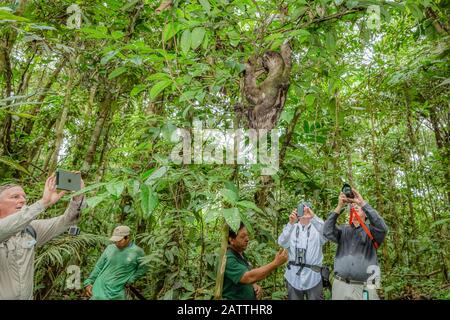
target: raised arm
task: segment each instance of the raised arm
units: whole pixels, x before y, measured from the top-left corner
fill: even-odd
[[[288,249],[290,245],[290,237],[292,232],[295,228],[294,224],[297,220],[297,209],[294,209],[290,215],[289,218],[289,222],[283,229],[283,230],[278,239],[278,244],[282,247],[286,249]]]
[[[375,209],[371,207],[367,202],[362,208],[366,214],[370,222],[371,223],[369,227],[371,232],[372,233],[375,240],[379,245],[383,242],[388,231],[388,228],[384,220]]]
[[[14,214],[8,216],[4,218],[0,219],[0,242],[4,242],[14,235],[26,228],[30,223],[33,220],[41,213],[45,211],[45,207],[40,200],[32,205],[23,207],[20,211]]]
[[[35,220],[31,222],[31,226],[36,230],[37,238],[37,246],[41,246],[43,245],[55,237],[61,234],[67,230],[69,226],[76,224],[79,219],[82,209],[86,207],[86,202],[82,199],[77,201],[75,200],[71,200],[64,214],[53,218],[45,219],[41,219]]]
[[[327,220],[325,221],[323,231],[324,237],[331,241],[336,242],[334,243],[339,243],[341,236],[342,232],[341,228],[336,226],[336,223],[340,213],[343,211],[345,205],[346,199],[346,195],[341,192],[338,199],[338,204],[336,208],[334,210],[329,216]]]
[[[57,192],[56,189],[55,176],[54,174],[46,180],[42,199],[30,206],[23,206],[20,210],[9,215],[4,218],[0,219],[0,242],[7,240],[12,236],[26,228],[34,219],[48,207],[59,201],[66,192]]]

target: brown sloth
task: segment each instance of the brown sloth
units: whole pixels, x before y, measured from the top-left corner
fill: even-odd
[[[281,53],[270,51],[263,54],[262,61],[262,65],[267,73],[267,76],[261,84],[257,85],[258,72],[256,71],[257,63],[254,57],[250,58],[246,66],[244,84],[244,90],[245,96],[249,104],[247,112],[247,116],[249,123],[249,127],[253,129],[265,129],[269,130],[274,127],[283,109],[286,99],[287,93],[290,83],[290,73],[292,65],[291,59],[291,49],[289,43],[287,42],[281,46]]]

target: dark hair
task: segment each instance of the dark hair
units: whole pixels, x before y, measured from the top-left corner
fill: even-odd
[[[228,237],[234,239],[237,237],[237,233],[243,228],[246,226],[241,221],[239,228],[237,232],[234,232],[230,226],[229,228],[229,232]],[[230,243],[229,239],[228,242],[229,243]]]

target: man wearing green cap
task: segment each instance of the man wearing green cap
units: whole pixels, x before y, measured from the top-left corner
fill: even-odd
[[[142,265],[138,259],[144,256],[144,251],[130,240],[130,228],[126,226],[117,226],[114,230],[110,241],[116,242],[107,247],[96,264],[93,271],[84,283],[86,293],[93,300],[126,300],[125,290],[125,286],[131,284],[146,273],[147,267]]]

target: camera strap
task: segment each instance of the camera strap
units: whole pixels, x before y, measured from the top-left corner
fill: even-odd
[[[350,221],[349,219],[350,226],[353,222],[353,218],[355,217],[358,222],[365,232],[371,241],[375,249],[377,250],[379,246],[377,242],[375,240],[373,236],[368,228],[364,222],[360,217],[356,211],[352,206],[350,209]]]

